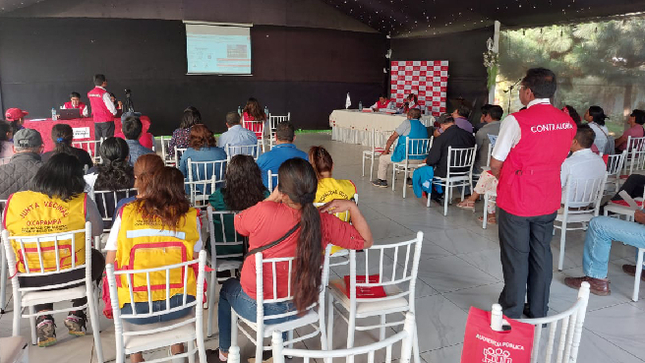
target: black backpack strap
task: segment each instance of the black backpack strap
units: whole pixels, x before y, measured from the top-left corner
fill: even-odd
[[[272,242],[271,243],[251,250],[246,254],[245,258],[249,256],[268,249],[273,247],[279,244],[285,240],[289,237],[300,227],[300,223],[299,222],[291,228],[287,233],[277,240]]]

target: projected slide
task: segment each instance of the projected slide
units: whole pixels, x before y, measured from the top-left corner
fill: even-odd
[[[251,74],[251,55],[250,28],[244,27],[223,26],[196,24],[186,24],[188,74],[239,74],[246,75]]]

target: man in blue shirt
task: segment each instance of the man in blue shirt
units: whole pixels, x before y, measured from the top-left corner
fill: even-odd
[[[140,144],[139,139],[141,135],[142,131],[142,124],[139,118],[135,116],[128,116],[123,120],[122,125],[122,131],[125,137],[127,143],[129,147],[130,157],[130,161],[131,165],[135,164],[138,157],[142,155],[154,153],[152,150],[145,147]]]
[[[293,142],[295,139],[295,130],[293,125],[289,122],[285,121],[278,124],[276,130],[276,146],[273,147],[271,151],[263,154],[258,158],[257,163],[262,173],[263,184],[268,187],[268,177],[267,172],[270,170],[273,174],[277,174],[279,168],[284,161],[293,158],[300,158],[308,160],[308,154],[296,148]],[[277,184],[274,179],[272,185],[274,188]]]
[[[226,123],[228,130],[221,135],[218,142],[219,146],[226,151],[226,145],[237,146],[246,146],[253,145],[257,146],[257,138],[254,132],[245,128],[240,125],[240,115],[236,112],[228,112],[226,115]],[[229,157],[233,157],[235,155],[229,155]]]

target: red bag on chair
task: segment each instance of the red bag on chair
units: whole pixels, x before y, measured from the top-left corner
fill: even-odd
[[[534,327],[533,325],[516,321],[504,317],[510,325],[511,330],[505,331],[495,331],[491,329],[491,312],[472,307],[470,308],[466,326],[464,344],[461,357],[461,363],[529,363],[531,359],[531,352],[533,347]]]

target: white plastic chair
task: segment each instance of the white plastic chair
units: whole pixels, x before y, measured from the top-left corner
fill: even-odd
[[[252,156],[256,161],[260,155],[261,145],[259,140],[258,143],[253,145],[235,145],[235,146],[227,144],[225,146],[225,150],[227,157],[227,161],[230,161],[232,157],[239,154]]]
[[[558,265],[558,270],[562,272],[564,261],[565,248],[566,240],[566,231],[577,230],[586,230],[589,222],[593,217],[598,216],[601,202],[605,187],[607,177],[605,174],[602,178],[590,179],[577,179],[569,174],[564,189],[564,207],[559,211],[554,224],[554,234],[556,229],[561,229],[560,244],[560,253]],[[579,227],[568,227],[572,223],[582,225]]]
[[[162,159],[164,160],[164,164],[167,166],[176,166],[174,156],[169,154],[169,144],[172,138],[172,136],[160,136],[159,139],[160,139],[162,155]]]
[[[13,335],[17,337],[20,333],[21,318],[28,318],[31,332],[31,341],[34,346],[37,342],[35,322],[38,316],[70,312],[89,308],[88,318],[91,324],[94,346],[98,362],[104,362],[100,337],[98,290],[92,280],[92,264],[91,223],[86,221],[84,229],[52,234],[46,234],[34,236],[10,236],[8,229],[2,231],[2,239],[10,273],[12,277],[13,301]],[[64,283],[60,283],[35,287],[20,287],[20,277],[49,276],[65,272],[80,271],[84,271],[83,277]],[[77,244],[85,244],[85,264],[78,265],[75,258],[70,258],[71,266],[62,266],[59,257],[62,243],[71,246],[71,251],[77,251]],[[57,309],[50,311],[38,312],[34,310],[35,305],[45,302],[54,303],[77,299],[87,297],[87,303],[81,306]],[[20,245],[21,261],[27,261],[24,251],[25,248],[34,248],[38,258],[39,267],[24,263],[25,272],[17,272],[17,259],[11,244]],[[44,265],[44,256],[42,244],[53,242],[56,256],[56,269],[46,269]],[[76,237],[76,233],[84,233],[84,239],[78,241]]]
[[[357,356],[367,355],[367,362],[371,363],[375,362],[375,353],[385,349],[385,360],[377,360],[380,362],[391,363],[393,360],[393,348],[396,343],[401,342],[401,349],[398,362],[405,363],[409,363],[411,359],[412,345],[415,338],[416,327],[414,313],[408,312],[405,317],[405,322],[402,331],[397,333],[392,336],[377,342],[349,349],[327,350],[320,350],[298,349],[284,348],[284,344],[281,333],[277,331],[273,332],[272,340],[273,360],[274,363],[286,363],[285,357],[296,357],[301,358],[305,363],[309,363],[313,360],[320,362],[324,361],[331,363],[334,358],[345,358],[346,361],[353,362]],[[239,349],[235,349],[235,354],[239,354]],[[234,358],[239,361],[239,357]]]
[[[278,173],[273,174],[271,170],[269,170],[267,171],[268,183],[268,188],[269,192],[272,192],[275,187],[277,187],[279,181],[278,177]],[[274,183],[274,179],[275,181],[275,186]]]
[[[627,151],[626,150],[619,154],[608,155],[607,166],[607,181],[606,188],[610,185],[614,185],[613,191],[605,190],[610,193],[605,194],[615,193],[619,190],[621,182],[620,175],[622,171],[627,155]]]
[[[488,210],[488,205],[491,203],[496,203],[496,196],[497,198],[496,190],[492,191],[487,191],[484,195],[484,206],[483,215],[482,228],[485,229],[487,228]]]
[[[488,145],[486,159],[486,165],[482,167],[481,166],[481,170],[473,170],[473,180],[478,179],[481,175],[481,173],[490,170],[490,163],[492,155],[492,151],[494,147],[494,145],[490,143]],[[477,184],[475,183],[473,182],[473,184]],[[490,134],[489,137],[491,136]]]
[[[293,300],[292,281],[295,257],[288,257],[264,259],[261,252],[256,253],[254,257],[247,258],[255,258],[256,276],[256,322],[254,323],[238,315],[235,310],[231,309],[232,322],[231,345],[236,347],[237,343],[238,328],[256,347],[255,355],[256,362],[260,362],[263,350],[272,349],[263,345],[263,339],[270,337],[274,331],[284,332],[288,333],[288,339],[285,343],[291,348],[294,344],[314,337],[320,333],[321,339],[321,347],[327,350],[327,341],[325,333],[325,287],[329,279],[329,256],[332,245],[328,245],[325,252],[323,265],[321,269],[322,277],[318,303],[311,304],[301,316],[296,309],[282,314],[264,316],[264,303],[288,302]],[[277,269],[284,269],[288,271],[288,281],[279,283],[286,285],[287,291],[286,296],[278,296],[276,273]],[[264,271],[271,271],[271,298],[264,299]],[[293,330],[307,326],[314,328],[312,332],[302,334],[294,339]],[[283,318],[296,317],[291,321],[268,325],[265,321]],[[244,326],[246,326],[255,332],[255,335],[248,332]]]
[[[376,144],[377,143],[376,136],[377,134],[376,129],[372,129],[369,140],[370,150],[364,150],[362,154],[362,176],[365,177],[365,170],[366,160],[370,160],[370,180],[373,180],[373,176],[374,160],[378,157],[383,153],[384,149],[383,147],[377,147]],[[392,145],[393,149],[397,145]]]
[[[213,327],[213,323],[215,300],[215,292],[218,281],[217,272],[226,271],[233,271],[241,269],[243,261],[243,252],[217,255],[217,246],[228,247],[240,246],[241,251],[243,247],[243,238],[235,230],[232,225],[233,240],[228,240],[227,233],[231,234],[226,222],[226,216],[233,218],[237,214],[233,211],[217,211],[213,210],[212,206],[208,206],[207,211],[208,224],[210,239],[210,266],[213,270],[210,274],[210,287],[208,290],[208,309],[207,336],[212,336],[214,332]],[[220,235],[216,237],[214,225],[215,221],[219,221],[220,229]]]
[[[403,198],[406,198],[407,182],[408,174],[412,175],[412,171],[417,168],[426,165],[421,163],[422,159],[426,158],[432,146],[433,141],[433,137],[429,138],[415,139],[407,138],[406,142],[405,157],[401,162],[393,162],[392,167],[392,191],[395,191],[395,182],[396,174],[401,171],[404,173],[403,184]],[[413,160],[416,162],[409,162]]]
[[[90,156],[95,163],[101,163],[102,161],[99,152],[100,146],[104,140],[104,137],[99,140],[75,141],[72,142],[72,147],[80,148],[86,151]]]
[[[331,281],[329,285],[328,314],[328,345],[333,349],[334,308],[348,324],[347,348],[353,348],[355,332],[379,329],[379,340],[384,340],[387,327],[402,325],[402,320],[387,322],[385,317],[389,314],[415,312],[415,289],[423,239],[423,232],[418,231],[415,239],[386,245],[375,245],[368,249],[364,250],[364,266],[361,270],[359,275],[370,276],[370,261],[379,261],[378,269],[379,281],[375,283],[356,283],[357,270],[356,251],[350,249],[350,276],[349,297],[344,279]],[[387,296],[382,298],[356,298],[357,287],[373,288],[382,286]],[[380,317],[380,323],[375,325],[358,325],[356,320],[375,316]],[[414,357],[416,363],[420,362],[418,342],[418,337],[415,330],[413,339]],[[392,267],[387,269],[383,264],[385,253],[392,253],[394,259]]]
[[[203,292],[205,277],[206,251],[201,250],[198,259],[176,264],[147,269],[133,270],[114,270],[113,264],[107,264],[106,269],[114,320],[116,347],[116,363],[123,363],[127,354],[147,351],[181,343],[188,343],[188,348],[184,353],[171,356],[174,358],[188,358],[189,362],[193,363],[195,354],[199,355],[200,362],[206,362],[203,331]],[[147,281],[148,311],[152,311],[152,305],[150,279],[152,274],[166,276],[166,307],[163,311],[144,313],[137,313],[136,304],[131,304],[132,314],[122,314],[119,305],[116,281],[117,276],[128,281],[133,281],[136,275],[144,275]],[[171,271],[181,269],[183,276],[183,299],[181,305],[171,308],[169,303],[170,281]],[[194,308],[195,312],[187,317],[171,320],[166,322],[141,325],[130,324],[124,319],[159,317],[187,308]],[[198,264],[198,274],[196,278],[196,296],[193,302],[187,302],[188,291],[186,287],[188,274],[193,272],[192,266]],[[130,300],[134,300],[134,293],[132,285],[128,284]],[[170,357],[152,360],[147,362],[155,362],[168,361]]]
[[[111,226],[114,214],[117,213],[116,206],[119,200],[137,195],[137,189],[132,188],[130,189],[125,189],[114,191],[100,191],[92,190],[89,196],[97,205],[105,226],[105,222],[108,222]],[[109,233],[110,228],[104,228],[102,233]]]
[[[259,144],[264,152],[264,142],[265,126],[266,120],[261,120],[245,121],[242,116],[241,124],[242,122],[242,127],[254,132],[256,136],[258,141],[258,146]]]
[[[463,202],[465,195],[465,186],[473,190],[472,173],[475,157],[476,147],[466,148],[456,148],[448,147],[447,166],[447,172],[446,177],[441,177],[435,176],[433,180],[434,185],[442,186],[444,190],[444,209],[443,213],[446,217],[448,209],[448,204],[452,202],[452,193],[454,188],[458,187],[462,187],[461,196]],[[427,207],[430,207],[431,198],[428,196]]]
[[[278,116],[270,114],[268,115],[269,137],[269,151],[275,146],[275,141],[277,126],[280,122],[290,121],[290,112],[288,112],[286,116]]]
[[[4,247],[0,246],[0,256],[1,262],[0,269],[0,314],[4,314],[6,305],[6,293],[8,273],[8,267],[7,260],[5,256],[6,253]],[[0,200],[0,213],[3,212],[6,205],[7,200]],[[3,229],[3,223],[0,223],[0,233]]]
[[[181,158],[183,154],[187,149],[188,148],[177,148],[176,146],[174,153],[174,166],[178,168],[179,167]]]
[[[628,174],[630,175],[636,170],[641,170],[644,168],[645,160],[645,137],[635,138],[628,136],[626,151],[628,153],[625,161],[624,168],[629,170]]]
[[[214,192],[217,187],[224,184],[227,160],[203,161],[193,161],[188,157],[187,162],[188,177],[185,184],[188,188],[191,205],[197,208],[205,208],[208,201],[208,197]]]
[[[533,349],[531,355],[531,363],[543,362],[548,363],[553,362],[555,357],[555,362],[576,363],[589,298],[590,286],[588,282],[583,282],[578,292],[577,300],[572,307],[561,313],[555,315],[542,318],[530,319],[518,319],[519,322],[527,323],[535,326],[534,331]],[[542,342],[542,335],[544,329],[548,334],[546,342]],[[548,327],[542,327],[545,323]],[[497,306],[501,311],[501,306]]]

